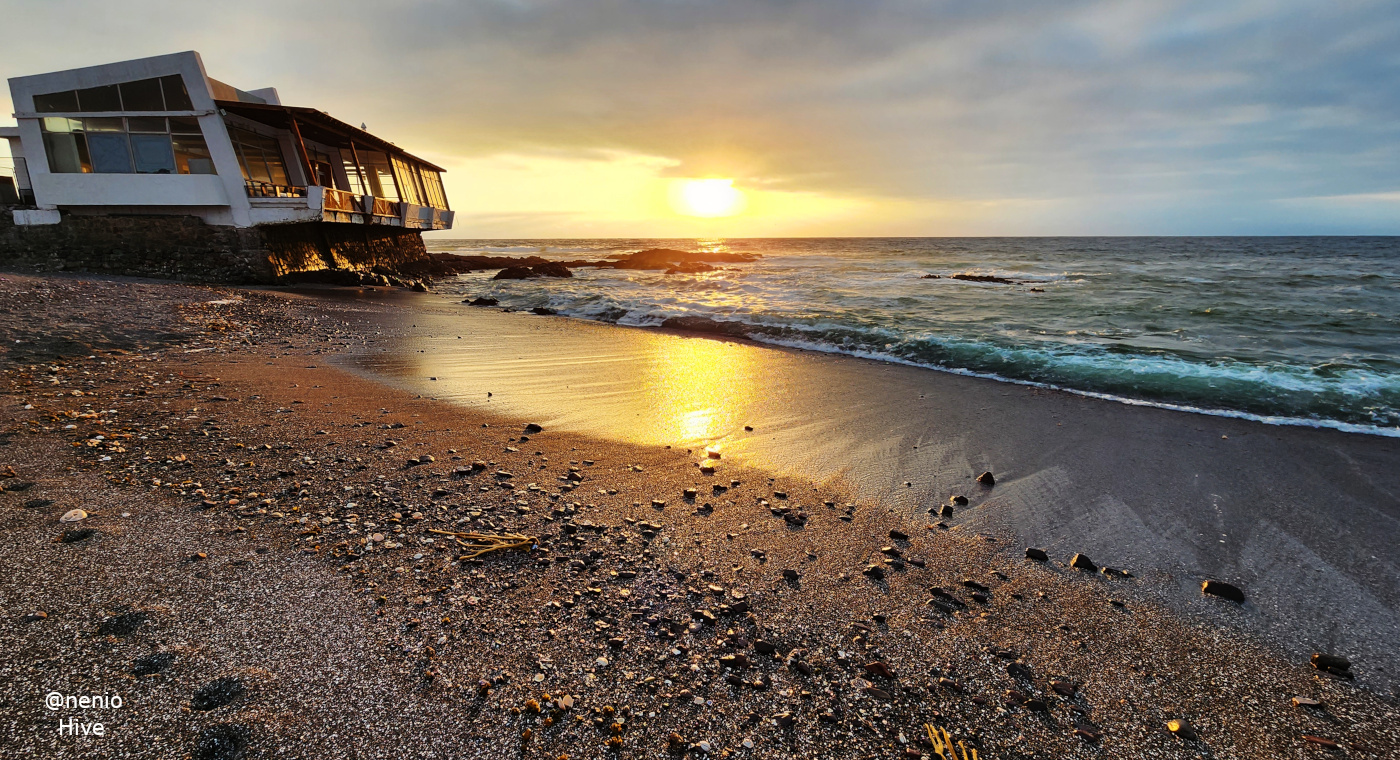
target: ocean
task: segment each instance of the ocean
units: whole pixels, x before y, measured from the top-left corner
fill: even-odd
[[[1058,389],[1120,401],[1265,421],[1400,437],[1400,238],[1305,237],[1135,238],[916,238],[661,240],[429,240],[430,251],[588,260],[655,247],[757,254],[760,259],[702,274],[579,268],[571,279],[492,280],[493,272],[461,275],[436,287],[449,295],[496,298],[505,309],[545,307],[569,317],[631,326],[655,326],[675,316],[738,324],[749,339],[770,344],[844,354]],[[1013,283],[977,281],[956,276],[996,277]]]

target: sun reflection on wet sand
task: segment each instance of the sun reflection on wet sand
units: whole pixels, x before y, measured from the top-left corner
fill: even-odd
[[[639,400],[652,406],[653,425],[661,440],[688,446],[708,446],[717,450],[722,440],[741,429],[752,409],[759,384],[751,352],[737,350],[734,345],[706,340],[686,340],[665,336],[652,336],[666,339],[652,341],[645,356],[644,387]]]

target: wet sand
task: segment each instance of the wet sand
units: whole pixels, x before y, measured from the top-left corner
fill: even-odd
[[[397,384],[457,404],[617,441],[722,450],[725,457],[767,470],[829,482],[905,514],[968,531],[1011,531],[1022,544],[1047,548],[1055,556],[1084,552],[1097,561],[1129,569],[1145,579],[1139,593],[1212,623],[1245,627],[1300,657],[1318,649],[1353,652],[1378,665],[1367,682],[1388,693],[1400,683],[1400,439],[1285,426],[1124,404],[1049,390],[858,359],[725,340],[485,309],[421,298],[412,310],[391,317],[396,336],[353,365]],[[1205,579],[1222,579],[1246,589],[1248,603],[1226,615],[1199,593]],[[926,515],[956,493],[971,499],[950,518]],[[987,469],[996,474],[996,489],[978,488],[971,479]]]
[[[565,415],[525,417],[502,405],[450,403],[339,369],[376,353],[402,356],[426,335],[426,318],[461,319],[450,303],[397,293],[263,292],[84,277],[0,276],[4,426],[0,438],[0,728],[2,745],[23,757],[340,758],[933,757],[923,726],[930,723],[979,748],[982,757],[1392,757],[1400,747],[1400,710],[1378,685],[1379,661],[1350,652],[1355,679],[1328,674],[1249,628],[1257,591],[1243,607],[1211,597],[1184,611],[1155,602],[1172,583],[1108,554],[1098,560],[1135,571],[1135,578],[1069,569],[1066,551],[1032,562],[1011,530],[977,528],[965,521],[1017,486],[1020,466],[969,447],[963,471],[941,485],[974,498],[939,529],[925,513],[860,493],[859,478],[832,468],[787,475],[727,439],[717,461],[694,446],[646,444],[574,430]],[[534,535],[538,548],[471,559],[452,533],[470,530]],[[546,326],[582,349],[593,326],[502,314],[491,332]],[[122,696],[123,707],[48,711],[41,700],[49,693]],[[104,737],[60,735],[60,720],[104,721]],[[977,491],[966,475],[987,465],[1004,477],[989,492]],[[865,365],[780,351],[761,361]],[[617,347],[649,332],[608,330]],[[701,353],[715,342],[661,336]],[[777,417],[751,419],[758,441]],[[560,385],[574,381],[558,367],[541,371]],[[59,522],[74,507],[90,512],[78,523]],[[497,353],[527,357],[518,338]],[[1194,730],[1173,735],[1167,721],[1183,720]]]

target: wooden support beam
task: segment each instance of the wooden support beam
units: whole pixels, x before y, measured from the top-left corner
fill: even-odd
[[[305,169],[307,173],[307,186],[318,184],[315,168],[308,153],[297,122],[289,109],[288,114],[291,128],[294,135],[303,160]]]

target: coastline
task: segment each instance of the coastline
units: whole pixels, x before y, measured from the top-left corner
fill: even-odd
[[[783,393],[758,393],[751,408],[759,446],[725,438],[717,476],[697,473],[698,435],[672,444],[601,438],[585,431],[589,397],[609,398],[607,387],[561,389],[578,403],[545,419],[513,405],[531,389],[560,385],[578,366],[540,366],[540,346],[637,343],[620,331],[550,318],[490,315],[546,334],[496,350],[531,357],[512,371],[540,379],[475,404],[448,403],[447,384],[472,381],[426,372],[407,394],[333,368],[384,350],[443,364],[425,335],[461,314],[427,298],[334,297],[79,278],[5,277],[8,292],[50,289],[45,313],[9,314],[7,329],[43,332],[54,349],[78,333],[131,334],[131,346],[74,352],[61,372],[8,368],[5,400],[15,411],[9,462],[33,487],[5,498],[6,565],[18,569],[0,588],[9,625],[4,635],[13,745],[81,755],[140,756],[145,726],[205,757],[210,735],[239,738],[254,756],[396,756],[413,749],[486,756],[609,757],[608,738],[621,737],[624,757],[664,753],[671,735],[736,756],[897,756],[927,721],[977,742],[987,758],[1031,750],[1075,757],[1102,747],[1124,757],[1179,749],[1162,721],[1186,718],[1202,737],[1192,745],[1220,757],[1306,757],[1304,735],[1331,732],[1357,756],[1383,757],[1400,745],[1395,708],[1372,655],[1356,656],[1359,684],[1331,678],[1255,635],[1244,618],[1262,613],[1258,585],[1243,609],[1210,598],[1177,610],[1148,556],[1095,556],[1139,577],[1115,580],[1066,568],[1066,547],[1132,536],[1092,500],[1107,531],[1077,530],[1051,544],[1051,564],[1021,560],[1017,522],[981,521],[979,513],[1033,515],[1038,504],[1062,503],[1087,481],[1049,478],[1067,459],[1086,458],[1111,471],[1127,442],[1158,431],[1179,413],[1119,406],[1123,413],[1083,412],[1098,400],[853,360],[758,348],[760,376],[817,366],[830,392],[847,393],[834,379],[885,376],[880,392],[913,409],[890,385],[938,386],[940,429],[911,464],[939,463],[913,505],[871,487],[871,476],[844,465],[862,447],[872,460],[915,451],[898,430],[875,439],[851,429],[844,441],[792,420],[821,408],[827,426],[873,415],[850,394],[844,407],[808,397],[780,415]],[[1212,417],[1193,460],[1238,478],[1241,461],[1294,453],[1259,476],[1271,480],[1318,454],[1393,462],[1391,446],[1327,431],[1257,432],[1262,425]],[[60,663],[79,663],[95,682],[140,692],[124,730],[104,745],[57,744],[33,695],[78,671]],[[438,517],[547,535],[542,553],[464,563],[422,540]],[[410,549],[354,554],[350,510],[362,521],[396,509]],[[916,508],[955,489],[980,497],[968,479],[983,467],[999,473],[998,484],[937,531]],[[198,687],[231,672],[248,692],[208,711],[180,709]],[[59,513],[94,500],[93,538],[54,543]],[[175,652],[175,667],[156,679],[125,676],[132,658],[155,650]],[[1169,493],[1181,484],[1145,460],[1133,471],[1139,490]],[[124,605],[150,621],[128,636],[98,631]],[[117,413],[58,424],[42,416],[87,403]],[[90,444],[96,426],[142,434],[120,445]],[[942,586],[962,604],[947,614],[928,602],[927,587]],[[1350,501],[1386,484],[1332,483]],[[975,427],[1020,430],[1000,443],[978,438]],[[1306,693],[1327,705],[1320,714],[1287,702]],[[321,727],[309,734],[284,722],[291,711]],[[550,708],[543,694],[576,696],[576,707]],[[988,586],[988,602],[973,600],[963,578]],[[290,510],[331,521],[308,529]],[[867,662],[887,662],[895,679],[867,670]],[[772,514],[783,507],[807,514],[803,523]],[[470,476],[455,473],[478,458],[489,466]],[[777,642],[779,657],[754,649],[758,640]],[[521,443],[522,421],[545,427]],[[151,324],[114,332],[112,320]],[[539,464],[538,491],[522,487]],[[427,453],[436,459],[410,467],[405,459]],[[1024,393],[1008,403],[988,391]],[[1121,483],[1121,469],[1093,481]]]

